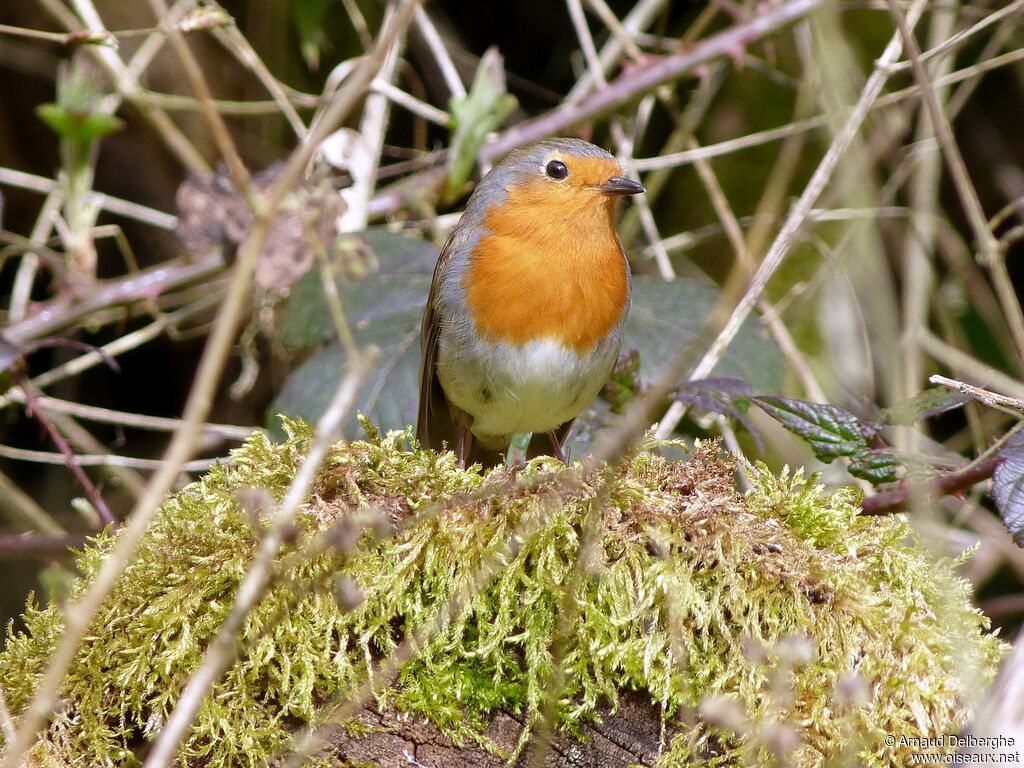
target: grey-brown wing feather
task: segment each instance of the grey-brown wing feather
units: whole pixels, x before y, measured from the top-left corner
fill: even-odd
[[[446,442],[450,449],[456,446],[458,438],[458,425],[453,417],[452,410],[438,378],[436,365],[440,331],[440,321],[434,309],[441,272],[451,257],[451,239],[449,239],[439,258],[435,268],[421,326],[421,359],[419,400],[417,424],[417,438],[422,446],[440,451]]]
[[[473,419],[449,401],[441,385],[437,372],[437,359],[441,322],[435,310],[435,303],[439,287],[440,276],[452,257],[457,236],[454,231],[442,251],[435,269],[421,327],[421,349],[420,392],[416,434],[421,446],[437,450],[457,450],[462,425],[469,427]],[[505,456],[502,452],[489,449],[474,442],[467,457],[467,466],[479,462],[484,470],[504,463]]]

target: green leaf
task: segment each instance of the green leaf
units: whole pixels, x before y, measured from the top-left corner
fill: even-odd
[[[851,475],[868,481],[875,485],[896,481],[906,462],[889,448],[873,448],[870,443],[879,435],[880,426],[860,419],[848,411],[838,406],[778,397],[757,396],[750,399],[789,430],[807,441],[819,460],[829,463],[840,456],[850,457],[850,462],[847,468]]]
[[[396,313],[406,315],[410,324],[418,327],[439,250],[426,241],[379,229],[369,229],[355,236],[367,253],[360,256],[368,266],[369,274],[357,279],[339,275],[337,285],[347,319],[358,337],[360,329],[368,326],[376,320]],[[313,267],[297,281],[287,301],[282,319],[278,328],[278,340],[288,348],[303,348],[336,338],[336,331],[324,293],[320,271]]]
[[[680,348],[692,342],[703,329],[720,293],[718,289],[705,283],[683,278],[667,281],[651,275],[638,275],[633,278],[631,307],[623,344],[623,352],[633,349],[639,350],[644,380],[655,381],[661,368],[678,354]],[[772,392],[781,389],[784,372],[781,354],[769,333],[752,317],[746,321],[710,376],[740,379],[748,383],[754,391]]]
[[[316,71],[319,67],[320,55],[326,40],[324,32],[324,16],[333,0],[294,0],[289,6],[299,40],[301,53],[307,65],[311,70]]]
[[[63,145],[72,149],[72,154],[83,154],[93,142],[121,128],[124,123],[118,118],[100,110],[105,94],[104,86],[88,68],[84,68],[76,64],[61,64],[57,75],[55,103],[39,105],[36,109],[36,115],[61,138]]]
[[[847,469],[851,475],[868,481],[874,485],[885,483],[894,482],[899,479],[899,470],[904,466],[904,462],[892,451],[885,449],[872,449],[852,457]]]
[[[853,456],[866,455],[872,450],[867,441],[875,431],[850,412],[837,406],[779,397],[756,396],[751,399],[767,413],[789,430],[806,440],[821,461],[828,463],[840,456]]]
[[[447,199],[452,199],[462,191],[470,176],[480,149],[489,134],[498,128],[515,108],[517,103],[516,98],[506,92],[503,61],[497,49],[493,47],[486,51],[481,59],[470,90],[464,99],[452,99],[451,110],[455,123],[449,165],[449,172],[444,194]]]
[[[112,115],[96,112],[82,112],[66,108],[54,103],[40,104],[36,109],[36,115],[62,139],[83,144],[87,144],[123,128],[123,121]]]

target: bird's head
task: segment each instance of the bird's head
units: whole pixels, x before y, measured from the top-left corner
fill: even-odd
[[[542,141],[510,153],[480,184],[478,194],[492,203],[507,195],[516,198],[519,203],[550,206],[554,213],[561,207],[569,212],[583,208],[610,208],[620,196],[642,193],[646,189],[638,182],[624,177],[620,165],[612,155],[599,147],[579,139],[567,138],[556,138]]]
[[[510,204],[524,216],[535,217],[539,215],[552,222],[568,218],[589,219],[594,215],[610,217],[615,201],[625,195],[637,195],[644,191],[643,184],[623,176],[623,169],[614,158],[600,147],[578,138],[550,138],[512,152],[479,182],[468,207],[481,217],[489,207]]]

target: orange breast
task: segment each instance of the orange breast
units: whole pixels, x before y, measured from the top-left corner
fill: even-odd
[[[518,345],[538,338],[553,339],[584,354],[617,325],[628,298],[628,282],[625,262],[614,227],[614,199],[596,192],[590,193],[540,182],[512,189],[505,203],[491,207],[485,217],[486,234],[472,251],[462,283],[479,332],[489,341],[502,341]]]

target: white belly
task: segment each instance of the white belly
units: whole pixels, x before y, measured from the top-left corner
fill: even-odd
[[[582,354],[551,339],[535,340],[519,346],[478,342],[463,346],[454,345],[441,334],[437,368],[441,384],[450,401],[473,417],[472,433],[484,443],[507,442],[508,436],[517,433],[545,433],[578,416],[594,399],[607,379],[617,358],[620,334],[617,328],[610,338],[598,344],[588,353]]]

